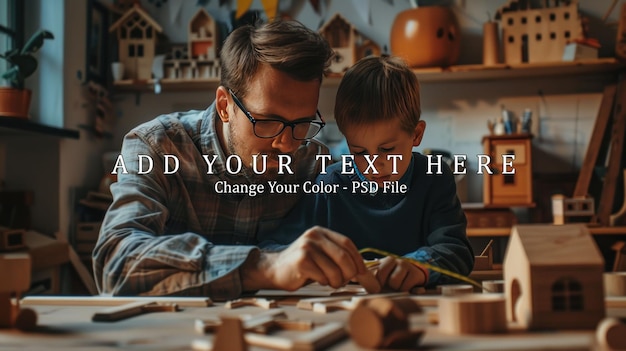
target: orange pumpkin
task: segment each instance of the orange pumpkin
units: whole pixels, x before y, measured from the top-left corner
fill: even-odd
[[[395,55],[403,58],[409,66],[414,67],[451,66],[457,62],[460,52],[460,31],[458,22],[452,10],[447,7],[437,6],[430,6],[410,9],[400,12],[396,17],[392,26],[390,42],[391,52]]]

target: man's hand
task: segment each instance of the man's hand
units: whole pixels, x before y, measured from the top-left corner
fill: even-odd
[[[242,267],[242,275],[243,287],[245,291],[267,288],[294,291],[312,281],[317,282],[322,285],[329,285],[334,288],[338,288],[344,285],[358,274],[363,274],[367,271],[362,258],[353,242],[346,237],[326,228],[316,226],[308,230],[295,241],[286,249],[277,253],[262,253],[259,257],[249,259]]]
[[[426,283],[426,276],[422,270],[410,262],[392,257],[389,256],[382,259],[381,260],[376,276],[381,285],[397,291],[410,291],[413,287],[422,286]]]

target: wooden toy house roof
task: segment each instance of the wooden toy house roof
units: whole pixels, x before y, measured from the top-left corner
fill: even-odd
[[[512,236],[517,236],[522,247],[517,249],[522,249],[528,262],[532,266],[581,266],[594,265],[604,266],[603,258],[592,237],[586,227],[581,224],[570,224],[553,226],[539,225],[533,225],[515,226],[512,231]]]
[[[139,5],[135,4],[132,9],[128,11],[119,19],[112,25],[110,26],[109,31],[112,32],[122,26],[132,16],[136,14],[145,20],[153,27],[156,32],[162,32],[161,26],[144,11]]]

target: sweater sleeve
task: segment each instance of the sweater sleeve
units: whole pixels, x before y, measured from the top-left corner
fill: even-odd
[[[456,192],[456,185],[452,174],[449,168],[443,167],[444,171],[442,175],[434,175],[432,184],[425,202],[425,220],[422,229],[426,236],[424,246],[415,251],[409,253],[405,256],[466,276],[471,273],[474,262],[474,254],[466,234],[467,221]],[[455,279],[431,270],[428,281],[426,285],[430,287],[455,281]]]

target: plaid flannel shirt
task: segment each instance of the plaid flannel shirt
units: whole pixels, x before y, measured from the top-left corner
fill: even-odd
[[[118,181],[111,186],[113,202],[105,216],[98,241],[93,253],[93,268],[99,293],[117,295],[187,295],[206,296],[216,299],[227,299],[239,296],[243,292],[239,268],[256,247],[258,234],[274,230],[299,198],[299,194],[269,194],[266,187],[265,193],[252,196],[244,194],[217,194],[214,188],[215,182],[224,180],[231,184],[248,182],[244,175],[232,175],[226,171],[225,160],[215,129],[216,112],[213,104],[206,110],[162,115],[133,129],[124,138],[121,154],[128,174],[118,173]],[[282,181],[293,183],[313,179],[320,169],[314,155],[328,151],[322,144],[312,141],[301,146],[293,157],[292,166],[295,174],[286,176]],[[177,156],[180,168],[173,174],[164,174],[166,154]],[[139,155],[149,155],[153,161],[153,170],[147,174],[139,174]],[[203,155],[217,155],[213,168],[213,174],[207,174],[208,167]],[[144,170],[148,169],[148,161],[145,156],[141,162]],[[170,169],[174,169],[173,160],[168,160]]]

